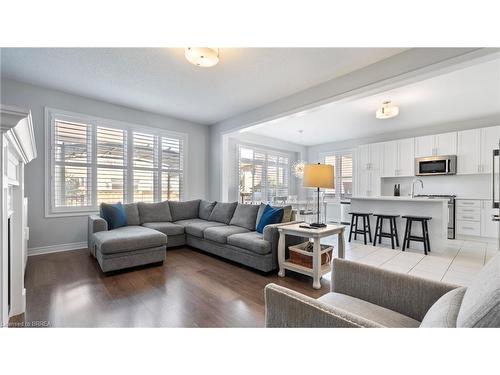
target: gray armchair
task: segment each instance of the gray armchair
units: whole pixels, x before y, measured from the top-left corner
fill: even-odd
[[[471,285],[462,287],[389,271],[351,261],[335,258],[332,263],[332,283],[330,292],[317,299],[311,298],[295,291],[273,284],[267,285],[265,289],[266,315],[266,327],[493,327],[500,327],[500,256],[497,255],[485,266]]]

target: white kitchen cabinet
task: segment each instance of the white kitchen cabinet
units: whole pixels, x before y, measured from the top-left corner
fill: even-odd
[[[480,172],[489,174],[492,173],[492,153],[494,149],[498,149],[499,145],[500,137],[500,126],[481,128],[480,160]]]
[[[491,201],[487,200],[483,200],[481,207],[481,229],[480,229],[482,237],[497,238],[498,236],[498,228],[499,222],[492,221],[492,216],[499,210],[491,208]]]
[[[480,129],[472,129],[458,132],[457,168],[457,174],[466,174],[479,173],[480,167],[480,149],[481,133]]]
[[[457,169],[457,174],[490,174],[492,171],[492,153],[493,149],[498,148],[498,143],[500,139],[500,126],[491,127],[467,130],[458,132]]]
[[[389,177],[414,176],[414,139],[411,138],[382,143],[383,156],[381,177]]]
[[[457,132],[450,132],[441,134],[418,137],[415,138],[415,157],[423,157],[441,155],[457,155]]]
[[[457,235],[483,237],[494,238],[498,238],[498,222],[493,222],[491,216],[499,209],[492,209],[490,200],[464,200],[458,199],[456,202],[456,231]]]
[[[430,136],[426,136],[416,137],[415,140],[415,157],[423,157],[432,156],[434,153],[434,137],[435,136],[431,135]]]
[[[380,181],[382,160],[382,153],[383,147],[381,143],[376,143],[372,144],[364,145],[358,147],[356,151],[357,178],[356,187],[356,194],[366,196],[373,196],[380,195],[381,185]]]

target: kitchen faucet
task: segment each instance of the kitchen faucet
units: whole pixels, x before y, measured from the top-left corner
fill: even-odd
[[[422,190],[424,187],[424,185],[422,180],[420,179],[415,179],[412,181],[411,188],[411,198],[414,198],[415,196],[415,191],[414,187],[416,182],[420,182]]]

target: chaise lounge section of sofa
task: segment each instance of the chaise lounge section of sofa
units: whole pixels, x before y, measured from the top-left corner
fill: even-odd
[[[169,201],[154,203],[134,203],[124,205],[128,224],[129,225],[108,231],[108,224],[101,216],[91,215],[88,219],[88,244],[90,252],[97,260],[102,270],[106,272],[153,263],[164,262],[166,254],[166,248],[187,245],[250,267],[263,272],[269,272],[277,269],[278,226],[293,223],[294,216],[290,206],[284,208],[282,223],[267,225],[261,234],[256,229],[265,205],[252,205],[236,203],[210,202],[203,200],[193,200],[183,202]],[[287,246],[302,242],[304,238],[287,236]]]

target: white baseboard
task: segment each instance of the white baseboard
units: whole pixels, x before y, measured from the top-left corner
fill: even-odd
[[[79,242],[75,243],[72,243],[55,245],[39,247],[31,248],[28,249],[28,256],[32,256],[51,253],[61,252],[66,251],[77,250],[87,248],[87,242]]]

